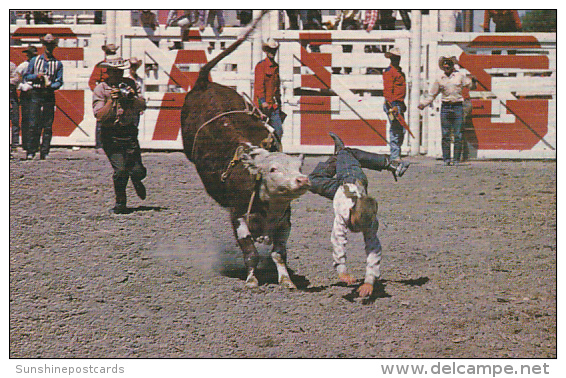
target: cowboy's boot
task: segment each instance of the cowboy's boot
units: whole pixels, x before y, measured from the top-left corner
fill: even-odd
[[[393,175],[396,182],[397,181],[397,177],[402,177],[409,167],[411,163],[407,163],[398,161],[390,161],[389,164],[386,169],[390,171]]]
[[[127,204],[126,188],[122,180],[114,180],[114,184],[116,203],[114,207],[110,209],[110,213],[115,214],[127,214],[131,211],[127,207],[126,202]]]
[[[329,132],[329,135],[333,140],[335,144],[335,148],[334,153],[335,155],[341,150],[345,148],[345,144],[343,142],[338,136],[338,135],[332,132]]]

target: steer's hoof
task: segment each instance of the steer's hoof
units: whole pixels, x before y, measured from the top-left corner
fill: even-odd
[[[256,241],[254,242],[267,245],[271,245],[272,244],[271,240],[269,236],[265,235],[266,236],[260,236],[254,240]]]
[[[288,289],[295,289],[297,288],[288,276],[282,276],[279,283],[280,283],[280,285]]]
[[[257,288],[259,285],[257,278],[254,276],[249,276],[246,281],[245,286],[248,288]]]

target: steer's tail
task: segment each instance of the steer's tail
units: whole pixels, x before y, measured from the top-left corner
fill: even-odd
[[[211,69],[220,61],[231,53],[246,40],[249,35],[253,32],[263,17],[268,11],[263,9],[260,16],[256,19],[248,30],[226,49],[209,62],[204,65],[200,70],[199,75],[195,84],[195,88],[201,86],[205,86],[209,81],[209,74]]]

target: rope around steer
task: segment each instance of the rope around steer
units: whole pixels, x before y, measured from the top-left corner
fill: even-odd
[[[221,182],[225,182],[231,170],[236,164],[240,162],[242,157],[244,153],[248,152],[249,148],[247,146],[239,145],[236,150],[234,156],[231,160],[226,169],[221,175]],[[261,181],[262,176],[260,172],[255,175],[254,188],[251,195],[245,216],[245,220],[249,228],[249,218],[251,210],[256,194],[259,190],[259,186]]]
[[[196,141],[199,133],[205,126],[218,119],[226,115],[240,113],[244,113],[259,118],[263,123],[265,127],[269,130],[267,122],[263,121],[262,113],[251,101],[244,99],[245,109],[239,110],[235,110],[226,112],[219,114],[207,121],[198,128],[193,140],[193,144],[191,154],[191,158],[194,162],[195,156],[194,156],[196,145]],[[248,99],[250,98],[244,93]]]
[[[214,117],[206,122],[198,128],[194,138],[193,145],[191,153],[191,157],[194,161],[195,157],[194,155],[196,144],[196,140],[199,133],[202,128],[221,117],[225,116],[226,115],[238,113],[246,113],[252,115],[254,111],[250,112],[248,108],[247,110],[238,110],[222,113]]]

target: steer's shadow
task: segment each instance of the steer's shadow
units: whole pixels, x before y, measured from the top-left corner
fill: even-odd
[[[239,279],[245,281],[247,277],[247,271],[244,265],[242,256],[240,251],[229,249],[220,252],[216,265],[216,269],[219,274],[226,277]],[[278,284],[278,276],[277,269],[269,254],[265,251],[258,248],[259,256],[259,260],[258,265],[254,273],[260,286],[272,284]],[[287,267],[288,272],[292,281],[299,290],[308,290],[310,282],[305,276],[297,274],[291,268]]]
[[[273,263],[273,267],[265,267],[256,269],[254,274],[258,281],[259,286],[274,284],[278,284],[278,274],[275,266]],[[296,286],[298,290],[304,290],[309,292],[316,291],[312,288],[308,288],[310,281],[304,276],[296,274],[291,268],[287,268],[289,274],[292,281]],[[233,268],[229,269],[220,270],[220,274],[226,277],[239,279],[245,281],[247,277],[247,270],[244,268]]]
[[[422,286],[430,281],[431,280],[427,277],[420,277],[416,279],[396,280],[390,281],[393,282],[400,283],[405,285],[412,286]]]

